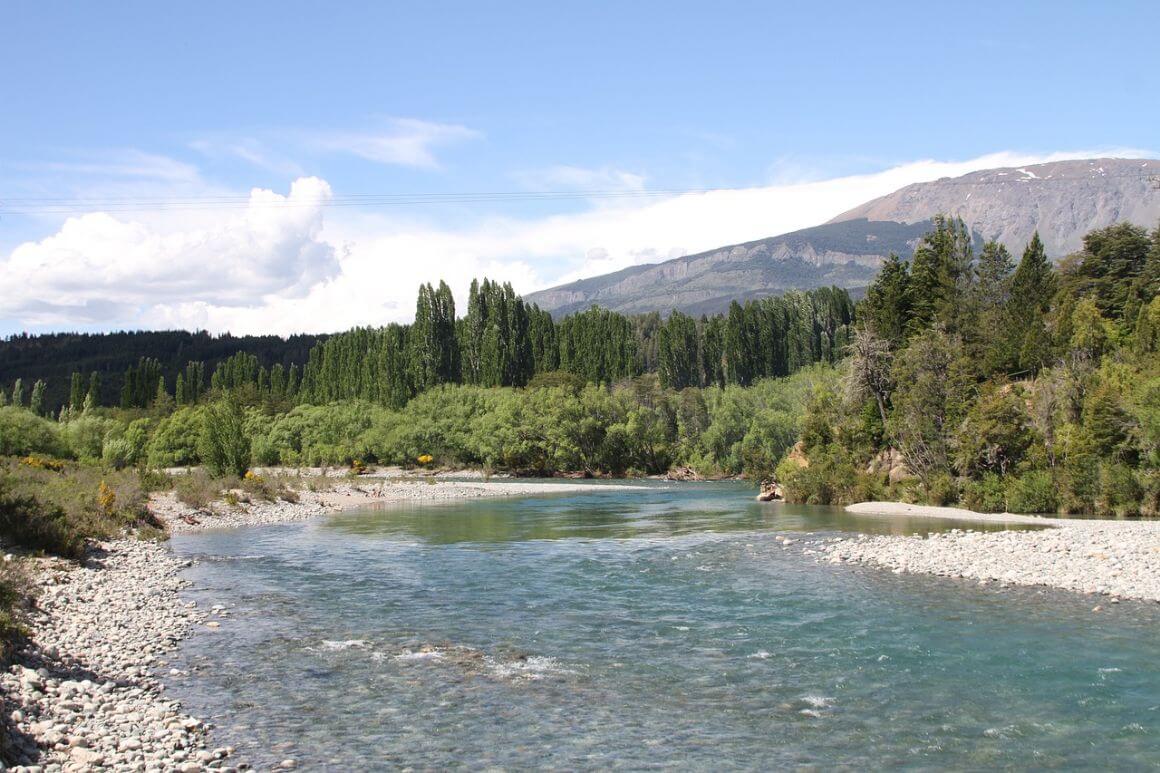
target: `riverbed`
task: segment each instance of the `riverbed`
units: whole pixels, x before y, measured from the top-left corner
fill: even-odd
[[[214,743],[237,746],[239,755],[261,768],[289,758],[305,769],[488,767],[631,768],[666,766],[759,769],[795,765],[830,767],[1149,767],[1160,758],[1160,654],[1158,605],[1124,601],[1094,616],[1089,596],[1045,588],[1010,588],[819,561],[828,545],[857,533],[924,534],[960,529],[1005,529],[1010,525],[860,516],[837,509],[756,504],[747,486],[723,483],[659,485],[519,498],[375,505],[303,522],[176,534],[171,544],[180,559],[191,559],[189,599],[226,610],[217,628],[200,628],[178,649],[166,687],[190,712],[215,724]]]

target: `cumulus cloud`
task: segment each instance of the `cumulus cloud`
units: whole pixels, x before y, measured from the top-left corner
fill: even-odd
[[[0,257],[0,286],[22,290],[0,296],[0,314],[25,326],[66,326],[93,322],[105,327],[197,328],[238,333],[324,332],[411,319],[419,283],[446,279],[462,304],[471,278],[483,276],[509,281],[522,293],[568,281],[816,225],[861,203],[909,184],[1000,166],[1015,166],[1095,155],[1090,151],[1047,155],[997,153],[962,162],[916,161],[875,173],[810,182],[685,194],[659,200],[619,200],[574,213],[535,218],[492,217],[466,225],[447,225],[379,212],[326,211],[329,185],[315,178],[298,179],[287,198],[268,191],[253,191],[247,211],[233,218],[215,212],[216,220],[192,229],[154,224],[148,227],[100,212],[69,220],[55,236],[18,246],[6,260]],[[1123,149],[1107,155],[1139,155]]]
[[[435,147],[478,138],[482,136],[479,132],[461,125],[437,123],[415,119],[393,119],[386,130],[378,132],[334,132],[315,135],[311,143],[320,150],[349,153],[376,163],[434,169],[440,166],[434,151]]]
[[[266,190],[253,189],[242,212],[223,212],[215,222],[190,230],[164,230],[100,211],[68,218],[57,233],[40,241],[21,243],[0,266],[0,286],[20,289],[0,295],[0,317],[16,318],[27,325],[124,324],[140,319],[167,305],[202,302],[225,308],[259,302],[266,297],[302,297],[315,285],[338,272],[336,247],[317,238],[322,227],[322,207],[331,194],[328,184],[316,177],[297,179],[286,196]]]

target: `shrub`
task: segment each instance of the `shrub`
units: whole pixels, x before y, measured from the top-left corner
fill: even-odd
[[[959,502],[959,487],[954,478],[945,473],[937,473],[932,475],[924,482],[924,486],[928,503],[935,506],[946,506]]]
[[[213,480],[203,470],[197,470],[189,474],[177,477],[174,489],[178,500],[194,508],[204,508],[220,496],[223,487],[222,482]]]
[[[11,543],[35,550],[42,550],[77,559],[84,553],[84,538],[79,532],[69,527],[64,509],[58,505],[42,502],[32,494],[18,493],[0,488],[0,534]]]
[[[1007,507],[1011,513],[1049,513],[1057,510],[1058,501],[1055,483],[1049,472],[1042,470],[1034,470],[1009,480],[1007,491]]]
[[[1006,508],[1006,495],[1003,478],[993,473],[987,473],[978,481],[969,480],[963,484],[962,499],[967,508],[979,512],[1003,512]]]
[[[180,409],[159,422],[152,436],[145,445],[144,454],[151,466],[161,468],[196,465],[200,460],[198,449],[198,441],[202,432],[202,423],[204,411],[203,407],[190,407]]]
[[[1100,465],[1099,476],[1100,495],[1097,500],[1097,510],[1102,514],[1123,517],[1140,515],[1142,498],[1144,493],[1131,468],[1121,463],[1110,462]]]
[[[65,468],[65,464],[63,461],[37,455],[30,455],[20,459],[20,464],[36,469],[48,470],[55,472],[62,472]]]
[[[61,439],[57,424],[35,415],[27,410],[11,406],[0,407],[0,456],[22,456],[36,454],[52,456],[67,456],[67,449]]]

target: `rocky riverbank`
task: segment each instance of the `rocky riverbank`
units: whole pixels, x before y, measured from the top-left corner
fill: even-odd
[[[0,678],[0,691],[12,753],[19,765],[12,770],[78,771],[102,768],[147,771],[185,771],[245,769],[230,760],[234,749],[209,747],[206,727],[201,721],[182,712],[180,704],[167,698],[158,674],[164,673],[166,657],[193,626],[201,624],[211,615],[180,599],[179,592],[186,584],[178,574],[186,564],[176,559],[164,544],[127,539],[95,544],[81,565],[54,559],[37,559],[38,603],[30,624],[32,635]]]
[[[822,558],[833,563],[858,563],[882,567],[898,573],[921,573],[1009,585],[1040,585],[1109,596],[1113,602],[1121,598],[1160,601],[1160,521],[1123,521],[1044,518],[1006,514],[981,514],[950,508],[929,508],[891,503],[863,503],[846,508],[852,512],[890,516],[904,515],[998,522],[1021,526],[1042,526],[1046,528],[980,532],[961,529],[924,536],[859,536],[823,544]]]

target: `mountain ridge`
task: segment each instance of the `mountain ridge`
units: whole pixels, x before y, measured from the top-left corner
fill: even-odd
[[[1080,248],[1083,233],[1126,220],[1152,229],[1160,219],[1160,160],[1111,158],[1064,161],[975,171],[958,177],[912,184],[840,214],[818,226],[655,263],[638,265],[527,294],[526,298],[559,317],[596,305],[624,313],[679,310],[689,313],[713,313],[725,310],[730,302],[778,294],[793,289],[809,289],[833,284],[854,291],[869,284],[882,262],[892,252],[908,259],[934,214],[962,216],[978,242],[995,238],[1017,256],[1037,230],[1050,256],[1056,260]]]

